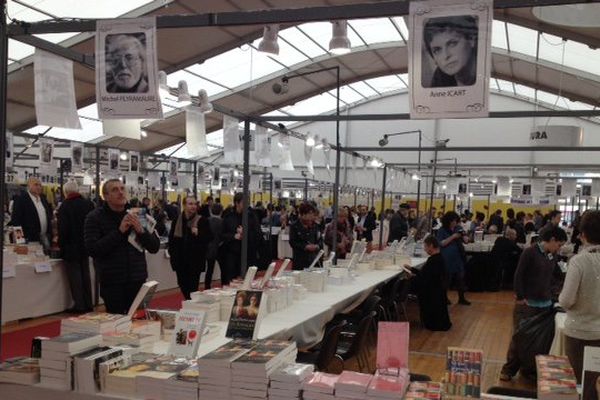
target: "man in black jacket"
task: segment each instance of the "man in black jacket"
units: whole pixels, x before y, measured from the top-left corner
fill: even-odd
[[[231,279],[241,275],[242,271],[241,260],[241,244],[243,235],[247,233],[242,229],[242,214],[244,206],[243,193],[236,193],[234,197],[234,207],[224,212],[222,227],[222,243],[224,255],[224,266],[221,270],[221,280],[223,285],[227,285]],[[261,235],[260,227],[255,214],[249,209],[248,214],[248,266],[242,266],[245,268],[252,265],[257,259],[257,248]]]
[[[357,240],[365,239],[368,243],[373,241],[373,236],[372,232],[376,227],[376,217],[374,212],[368,211],[367,206],[363,206],[359,206],[359,216],[357,224],[355,228],[357,231]]]
[[[77,183],[73,179],[64,185],[65,199],[58,210],[58,241],[61,252],[61,257],[65,262],[67,274],[74,303],[73,312],[84,312],[91,311],[93,306],[88,255],[84,245],[84,224],[87,214],[94,209],[94,204],[80,195]]]
[[[400,241],[402,238],[407,236],[409,227],[408,224],[408,204],[402,204],[399,209],[392,217],[390,221],[388,242],[392,242],[396,240]]]
[[[313,206],[307,203],[303,203],[299,208],[299,219],[295,223],[290,225],[289,243],[293,251],[293,270],[302,270],[309,267],[314,260],[321,248],[321,238],[320,232],[315,224],[315,215],[317,212]]]
[[[84,239],[86,250],[94,260],[94,264],[99,273],[100,281],[100,293],[105,303],[107,312],[125,314],[128,310],[140,288],[146,280],[148,275],[145,254],[129,243],[128,237],[131,232],[135,232],[137,239],[143,248],[151,253],[158,252],[160,244],[158,236],[153,232],[149,232],[143,227],[137,214],[126,210],[127,201],[125,187],[119,179],[110,179],[103,184],[102,191],[105,201],[102,207],[93,210],[86,218],[84,228]]]
[[[51,209],[46,199],[42,194],[42,186],[40,180],[35,177],[29,177],[27,184],[27,191],[18,196],[14,202],[13,211],[10,225],[15,226],[21,226],[25,237],[28,241],[39,242],[46,248],[50,247],[52,233],[51,222]]]

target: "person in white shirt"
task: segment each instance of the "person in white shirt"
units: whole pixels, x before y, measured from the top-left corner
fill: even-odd
[[[42,185],[40,180],[36,177],[30,177],[27,182],[27,191],[23,193],[15,199],[13,209],[12,217],[10,225],[22,227],[26,239],[31,242],[40,242],[46,248],[50,248],[50,240],[52,235],[51,220],[51,209],[49,204],[46,199],[42,194]]]

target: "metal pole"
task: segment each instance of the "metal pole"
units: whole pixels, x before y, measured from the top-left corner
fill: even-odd
[[[308,200],[308,179],[305,178],[304,181],[304,201],[307,202]]]
[[[455,193],[453,196],[453,209],[452,211],[456,212],[457,208],[457,204],[456,203],[457,197]]]
[[[250,158],[250,122],[246,120],[244,121],[243,150],[243,200],[242,223],[243,231],[241,247],[241,270],[242,276],[245,276],[248,265],[248,235],[253,233],[248,232],[249,208],[249,190],[250,172],[249,168]]]
[[[161,194],[162,200],[166,202],[166,180],[165,171],[162,172],[161,185]]]
[[[95,176],[96,194],[95,199],[96,197],[96,205],[99,206],[100,204],[100,152],[100,148],[97,146],[95,146]]]
[[[490,193],[489,195],[488,193],[487,200],[487,215],[486,219],[489,220],[490,216],[491,197]]]
[[[273,197],[273,174],[271,173],[269,173],[269,199],[270,203],[274,206]]]
[[[63,194],[64,178],[64,161],[65,160],[61,159],[59,161],[59,181],[60,197],[63,198]]]
[[[380,250],[383,250],[384,246],[383,241],[383,227],[384,221],[385,199],[386,184],[387,174],[387,165],[384,164],[383,175],[382,191],[380,211],[380,215],[379,238],[379,242]]]
[[[596,210],[598,210],[600,205],[599,202],[600,204],[600,197],[596,197]]]
[[[355,188],[354,191],[354,207],[358,206],[357,205],[357,188]]]
[[[198,195],[197,190],[197,185],[198,181],[197,176],[198,170],[197,165],[197,161],[193,163],[193,196],[195,197]]]
[[[333,192],[333,201],[334,205],[333,216],[333,220],[332,241],[333,251],[336,251],[336,255],[332,264],[337,265],[337,225],[339,201],[340,166],[341,161],[340,140],[340,122],[339,118],[340,114],[340,68],[338,65],[336,68],[336,116],[338,117],[336,120],[336,155],[335,178]]]
[[[421,168],[421,157],[422,153],[421,149],[422,145],[422,133],[420,129],[419,132],[419,141],[418,162],[418,166],[417,166],[419,178],[417,182],[417,200],[416,221],[418,222],[420,214],[420,208],[421,188],[421,178],[420,174]]]
[[[6,162],[6,127],[7,103],[6,99],[7,93],[7,79],[8,57],[8,42],[6,18],[6,0],[0,0],[0,13],[1,17],[0,26],[0,138],[0,203],[4,208],[6,201],[6,184],[5,180]],[[3,268],[0,272],[0,326],[2,326],[2,304]],[[1,211],[0,216],[0,226],[4,227],[5,214]],[[4,249],[4,236],[2,233],[0,241]],[[0,266],[3,262],[3,252],[0,252]],[[0,334],[0,352],[2,349],[2,339]]]
[[[435,217],[433,214],[433,203],[435,188],[435,183],[437,168],[437,155],[438,157],[437,145],[434,152],[434,160],[432,178],[431,186],[430,201],[430,205],[429,210],[432,220],[431,226],[430,228],[430,232],[433,232],[433,220]]]

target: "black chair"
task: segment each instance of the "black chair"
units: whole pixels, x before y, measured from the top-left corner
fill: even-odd
[[[382,288],[382,307],[384,311],[382,319],[386,321],[397,321],[398,312],[397,311],[395,300],[402,284],[402,277],[398,277],[391,280]]]
[[[406,304],[407,302],[410,289],[411,280],[409,278],[400,279],[399,288],[398,286],[397,296],[395,300],[397,316],[397,321],[401,321],[402,316],[404,321],[408,321],[408,316],[406,308]]]
[[[367,343],[373,322],[377,314],[376,310],[371,312],[360,320],[357,332],[343,332],[340,334],[341,338],[348,338],[351,340],[340,340],[338,343],[338,347],[336,353],[345,361],[346,361],[353,357],[356,357],[360,372],[372,373],[369,360],[370,353]]]
[[[409,373],[410,382],[429,382],[431,381],[431,377],[427,375],[421,374]]]
[[[347,325],[347,321],[342,320],[326,329],[322,342],[308,352],[299,352],[297,356],[297,362],[315,365],[316,371],[331,372],[340,372],[343,367],[343,359],[336,354],[340,334]],[[332,364],[337,360],[338,364],[338,368],[334,368]]]

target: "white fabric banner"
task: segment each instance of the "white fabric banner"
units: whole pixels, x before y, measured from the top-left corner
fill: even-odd
[[[204,157],[209,154],[206,137],[206,131],[205,114],[194,110],[194,107],[187,107],[185,111],[186,119],[186,146],[188,154],[193,157]]]
[[[290,147],[290,136],[280,133],[278,136],[280,151],[280,156],[279,169],[282,171],[294,171],[294,167]]]
[[[39,140],[40,144],[40,152],[39,157],[40,167],[49,167],[52,165],[53,159],[54,143],[52,139],[47,138],[43,138]]]
[[[459,179],[457,178],[448,178],[446,182],[446,189],[442,191],[450,195],[455,195],[459,194]]]
[[[593,196],[600,196],[600,179],[592,179],[591,190],[592,197]]]
[[[133,173],[139,173],[140,171],[140,154],[137,152],[129,152],[129,171]]]
[[[310,174],[314,176],[314,166],[312,158],[313,146],[308,146],[305,142],[304,147],[304,156],[307,169]]]
[[[571,197],[576,195],[577,185],[577,180],[575,179],[563,179],[563,181],[561,185],[561,192],[560,196],[563,197]]]
[[[102,121],[103,129],[103,135],[109,137],[120,137],[132,139],[137,140],[141,140],[141,134],[140,121],[142,120],[136,119],[107,119]]]
[[[135,19],[123,19],[99,20],[96,24],[96,99],[98,106],[99,119],[162,119],[163,115],[161,102],[158,90],[158,69],[156,45],[156,17],[144,17]]]
[[[171,180],[176,179],[178,175],[179,165],[179,160],[175,158],[171,158],[170,160],[169,158],[169,176]]]
[[[14,138],[12,132],[8,131],[6,133],[5,139],[6,138],[5,144],[6,148],[5,160],[6,168],[12,168],[14,163]]]
[[[150,172],[147,174],[148,184],[149,188],[157,188],[161,186],[160,180],[160,176],[158,172]]]
[[[409,96],[411,119],[458,118],[474,118],[487,117],[489,110],[489,83],[491,67],[491,34],[493,11],[493,0],[427,0],[427,1],[410,1],[408,24],[409,28],[408,71],[410,79]]]
[[[224,152],[224,162],[228,164],[238,164],[243,162],[243,155],[241,137],[240,139],[239,120],[233,117],[227,115],[223,115],[223,130]]]
[[[77,111],[74,83],[73,66],[73,62],[50,53],[36,49],[34,55],[35,108],[37,121],[38,125],[43,125],[71,129],[82,129]]]
[[[256,164],[259,166],[268,168],[272,167],[271,152],[271,141],[270,136],[266,128],[261,126],[257,125],[256,130],[255,156]]]
[[[108,149],[108,157],[109,171],[119,171],[120,167],[120,150],[118,149]]]
[[[497,196],[502,197],[509,197],[512,195],[510,179],[507,177],[498,177],[497,180]]]
[[[84,167],[83,156],[84,158],[84,147],[83,143],[75,142],[70,142],[71,154],[71,158],[72,172],[76,172],[81,171]]]
[[[531,180],[531,191],[533,196],[542,197],[546,195],[546,183],[545,179],[535,179]]]

